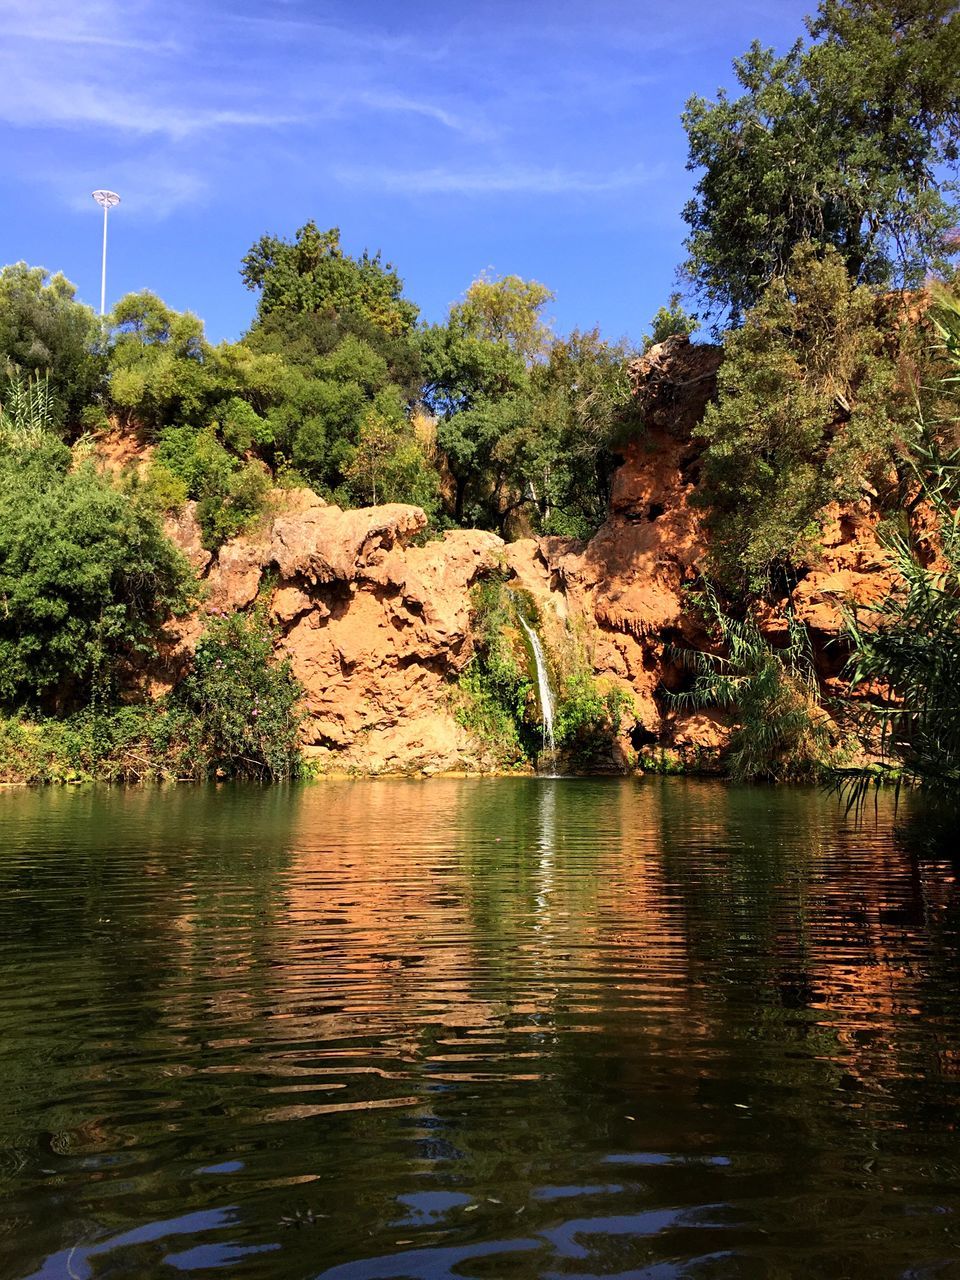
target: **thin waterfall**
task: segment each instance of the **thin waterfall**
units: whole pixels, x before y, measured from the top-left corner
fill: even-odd
[[[534,657],[537,675],[539,700],[541,709],[544,748],[551,752],[555,752],[554,717],[554,700],[549,680],[549,674],[541,641],[535,630],[518,614],[519,621],[530,642]]]

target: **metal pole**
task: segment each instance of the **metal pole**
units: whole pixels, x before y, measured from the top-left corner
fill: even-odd
[[[102,321],[105,315],[106,285],[107,233],[108,210],[120,202],[120,197],[114,192],[106,190],[97,190],[92,193],[92,197],[103,209],[103,235],[100,314]]]
[[[107,227],[109,206],[105,203],[103,207],[103,236],[102,259],[101,293],[100,312],[101,319],[105,316],[106,269],[107,241]]]

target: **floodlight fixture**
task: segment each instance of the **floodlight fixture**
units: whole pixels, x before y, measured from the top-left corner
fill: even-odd
[[[100,314],[102,319],[105,314],[106,273],[107,239],[107,227],[108,213],[110,209],[120,203],[120,196],[112,191],[99,189],[92,192],[92,197],[103,209],[103,235]]]

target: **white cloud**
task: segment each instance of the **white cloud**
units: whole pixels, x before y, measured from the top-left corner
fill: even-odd
[[[361,91],[351,101],[347,99],[345,105],[358,105],[389,115],[394,113],[418,115],[434,121],[450,131],[479,140],[490,138],[490,130],[478,120],[469,119],[428,100],[414,97],[405,93],[384,91]]]
[[[646,185],[656,180],[659,171],[640,165],[607,173],[591,173],[558,167],[506,166],[500,168],[448,169],[440,167],[427,169],[411,169],[364,167],[342,167],[335,170],[335,178],[346,186],[369,188],[414,196],[424,194],[450,194],[477,195],[510,193],[540,195],[579,194],[601,194]]]
[[[16,66],[12,58],[0,58],[0,119],[20,127],[54,127],[76,130],[97,126],[132,135],[165,135],[176,140],[219,128],[271,128],[303,122],[303,115],[203,104],[179,106],[123,88],[114,88],[86,80],[40,82]]]

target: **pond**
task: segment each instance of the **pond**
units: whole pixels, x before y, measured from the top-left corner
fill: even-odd
[[[0,1275],[18,1280],[222,1275],[243,1280],[421,1280],[628,1277],[960,1277],[960,904],[952,823],[885,798],[857,820],[819,791],[734,788],[694,780],[522,780],[338,781],[307,787],[8,792],[0,795]]]

